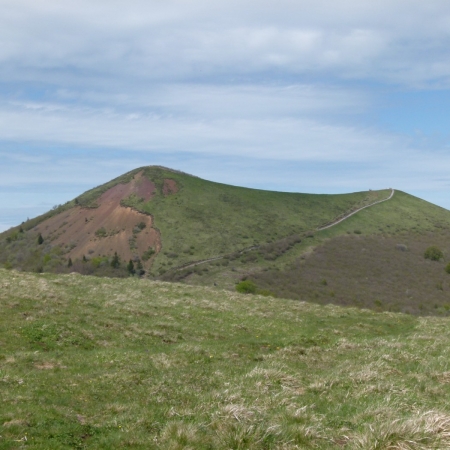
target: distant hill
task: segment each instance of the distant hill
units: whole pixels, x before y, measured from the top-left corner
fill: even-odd
[[[390,309],[420,313],[444,314],[450,307],[450,286],[444,268],[446,257],[450,257],[450,212],[408,194],[396,191],[391,199],[387,200],[392,193],[390,189],[338,195],[325,195],[273,192],[232,186],[211,182],[177,171],[157,166],[149,166],[136,169],[91,190],[45,214],[0,234],[0,263],[5,267],[28,271],[73,272],[113,276],[136,275],[194,284],[215,285],[233,290],[236,283],[244,279],[252,280],[262,293],[319,302],[357,305],[381,310]],[[446,255],[439,263],[422,258],[428,245],[439,245]],[[319,231],[323,226],[334,223],[361,208],[373,205],[358,212],[335,226]]]

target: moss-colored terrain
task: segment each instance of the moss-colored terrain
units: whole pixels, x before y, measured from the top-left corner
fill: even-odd
[[[376,312],[234,293],[200,287],[127,278],[123,280],[74,275],[28,274],[0,269],[0,449],[109,449],[113,448],[156,449],[445,449],[450,447],[450,374],[448,366],[450,335],[448,319]]]

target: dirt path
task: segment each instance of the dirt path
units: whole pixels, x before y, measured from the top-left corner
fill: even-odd
[[[360,208],[333,222],[327,225],[320,227],[315,230],[319,231],[324,230],[332,227],[342,222],[357,213],[364,209],[371,207],[375,205],[389,200],[393,197],[395,190],[391,188],[391,193],[386,199],[380,200]],[[209,262],[216,261],[222,259],[227,255],[218,256],[199,261],[194,262],[183,265],[172,269],[172,270],[177,271],[185,269],[199,265]],[[239,253],[242,254],[251,250],[258,248],[260,246],[252,246],[254,247],[247,248],[240,251]]]
[[[223,256],[218,256],[190,263],[184,264],[186,265],[179,266],[173,269],[174,271],[178,271],[184,269],[192,267],[209,262],[210,262],[222,259],[228,255],[221,255]],[[260,246],[253,246],[242,250],[237,253],[242,254],[254,249],[258,248]]]
[[[381,200],[375,202],[360,208],[343,217],[340,219],[325,226],[317,228],[317,231],[319,231],[327,229],[332,227],[340,223],[357,213],[364,209],[371,207],[375,205],[389,200],[393,197],[395,190],[391,188],[391,192],[388,198]]]

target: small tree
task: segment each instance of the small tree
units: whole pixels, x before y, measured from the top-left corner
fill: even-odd
[[[73,263],[71,258],[69,256],[67,267],[70,267],[68,268],[72,267]]]
[[[127,265],[127,269],[130,275],[134,275],[135,274],[135,270],[133,261],[130,259]]]
[[[40,232],[38,236],[37,242],[39,245],[43,244],[44,240]]]
[[[118,269],[116,268],[120,267],[120,259],[117,253],[116,251],[112,259],[111,263],[111,267],[113,267],[114,269]]]
[[[138,258],[136,265],[136,274],[139,276],[143,276],[145,273],[145,271],[142,264],[140,260]]]
[[[429,259],[433,261],[438,261],[444,257],[443,252],[436,246],[431,246],[426,249],[426,250],[424,254],[425,259]]]

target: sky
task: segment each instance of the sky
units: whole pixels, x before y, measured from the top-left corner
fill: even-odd
[[[214,181],[253,188],[293,192],[338,193],[393,187],[450,209],[450,113],[450,2],[446,0],[289,0],[120,0],[0,0],[0,231],[16,225],[132,169],[147,165],[162,165]]]

